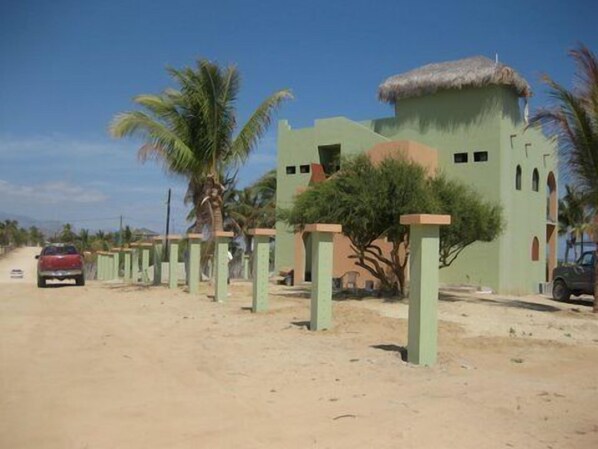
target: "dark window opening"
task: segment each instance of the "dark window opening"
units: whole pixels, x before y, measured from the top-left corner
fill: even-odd
[[[522,180],[522,171],[521,166],[518,165],[516,169],[516,190],[521,190]]]
[[[454,163],[467,163],[468,161],[468,153],[455,153],[454,156]]]
[[[536,192],[540,191],[539,190],[539,184],[540,182],[539,177],[539,173],[537,169],[534,169],[532,177],[532,190]]]
[[[294,166],[287,166],[286,169],[286,174],[288,175],[295,174],[296,172],[296,167]]]
[[[300,168],[300,173],[310,173],[310,165],[301,165]]]
[[[340,170],[341,148],[340,144],[333,145],[319,146],[318,149],[320,161],[326,175],[328,176]]]
[[[474,161],[477,162],[487,162],[488,160],[488,152],[486,151],[481,151],[477,152],[474,152]]]

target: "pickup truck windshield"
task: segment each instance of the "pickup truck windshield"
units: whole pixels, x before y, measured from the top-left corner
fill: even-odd
[[[77,249],[71,245],[66,245],[64,246],[52,246],[46,247],[43,251],[42,256],[60,255],[77,255],[78,253]]]

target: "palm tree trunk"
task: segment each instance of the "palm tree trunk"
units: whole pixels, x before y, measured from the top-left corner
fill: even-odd
[[[223,231],[223,223],[222,206],[221,208],[222,201],[220,197],[218,200],[211,202],[212,211],[213,215],[213,232],[219,231]]]

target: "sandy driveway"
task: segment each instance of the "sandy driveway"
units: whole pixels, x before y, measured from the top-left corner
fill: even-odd
[[[197,298],[180,291],[88,282],[87,286],[37,289],[32,280],[0,284],[0,448],[30,448],[404,448],[598,448],[598,320],[591,314],[589,301],[565,306],[548,300],[444,295],[440,303],[440,362],[433,368],[413,367],[400,360],[401,346],[406,344],[406,303],[385,303],[376,299],[337,301],[334,306],[334,330],[314,334],[305,329],[309,305],[301,290],[273,286],[272,311],[256,317],[245,309],[250,303],[250,284],[233,284],[231,298],[225,305],[210,302],[206,283]],[[18,257],[29,260],[26,248]]]

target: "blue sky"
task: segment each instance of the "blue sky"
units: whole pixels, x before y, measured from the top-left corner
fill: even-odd
[[[580,40],[598,52],[598,2],[585,0],[423,2],[383,1],[226,1],[211,2],[172,0],[166,1],[12,1],[0,0],[0,210],[47,220],[72,221],[76,227],[114,229],[117,225],[116,216],[125,215],[125,223],[162,230],[167,187],[174,188],[173,212],[175,229],[182,232],[187,208],[182,203],[185,182],[165,175],[158,165],[138,163],[135,155],[140,143],[133,140],[112,140],[106,130],[113,114],[133,107],[131,98],[138,93],[157,93],[171,84],[164,67],[190,65],[200,57],[238,65],[244,80],[238,106],[241,121],[269,94],[282,87],[291,87],[297,99],[284,105],[277,117],[288,119],[293,127],[309,126],[315,118],[342,115],[358,120],[393,115],[389,106],[376,101],[376,86],[387,77],[427,63],[482,54],[492,58],[498,52],[500,60],[516,68],[532,85],[536,94],[532,100],[532,109],[547,102],[539,77],[544,72],[569,85],[574,70],[566,52]],[[240,185],[248,184],[276,164],[276,129],[274,125],[240,174]]]

